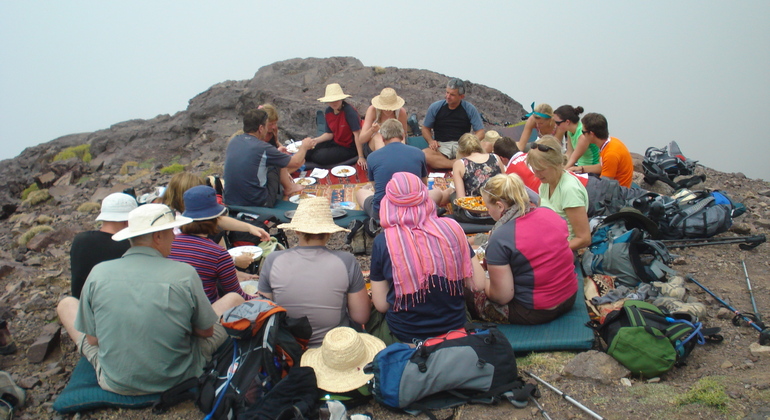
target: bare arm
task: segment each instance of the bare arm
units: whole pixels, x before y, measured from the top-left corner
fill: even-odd
[[[565,168],[573,167],[577,161],[583,156],[588,149],[590,145],[589,141],[585,137],[584,135],[581,135],[577,141],[576,147],[572,151],[571,140],[568,139],[567,143],[568,147],[568,154],[569,158]]]
[[[352,321],[356,322],[358,324],[364,324],[369,321],[371,310],[371,302],[369,298],[367,289],[365,287],[355,293],[349,293],[347,296],[347,305],[348,313]]]
[[[86,335],[86,339],[89,345],[90,344],[92,346],[98,346],[98,338],[94,336],[88,335]]]
[[[326,142],[333,139],[334,137],[333,133],[325,133],[313,139],[314,141],[315,139],[316,143],[321,143]]]
[[[404,129],[404,143],[406,143],[408,136],[409,138],[409,133],[407,121],[407,112],[405,108],[401,108],[398,112],[398,120],[401,122]]]
[[[465,173],[465,167],[463,163],[462,159],[457,159],[454,163],[452,173],[457,198],[462,198],[466,197],[464,184],[463,177]]]
[[[360,140],[361,130],[353,131],[354,139],[354,143],[356,147],[358,156],[358,164],[364,171],[367,170],[367,163],[365,157],[364,158],[363,145]]]
[[[259,237],[262,241],[266,241],[270,240],[270,235],[263,229],[253,225],[233,218],[228,216],[220,216],[217,220],[219,226],[224,230],[242,232],[247,232],[255,236]]]
[[[514,279],[510,265],[506,264],[507,265],[488,265],[489,281],[485,291],[488,299],[496,303],[504,305],[509,303],[514,298]]]
[[[388,281],[372,281],[371,284],[372,297],[372,301],[374,305],[378,312],[385,313],[389,309],[389,305],[387,301],[387,294],[390,287]]]
[[[477,131],[473,134],[479,139],[480,142],[483,138],[484,140],[485,133],[485,129],[481,129]]]
[[[484,290],[486,285],[486,274],[482,266],[480,260],[476,257],[472,257],[471,261],[473,268],[473,276],[465,279],[465,286],[472,291],[477,291]]]
[[[423,137],[427,142],[430,149],[436,151],[438,150],[438,142],[433,139],[432,134],[432,128],[427,127],[423,126],[421,129]]]
[[[374,106],[370,106],[366,112],[365,119],[363,125],[361,129],[361,134],[360,139],[361,143],[368,143],[372,138],[379,128],[379,126],[374,119],[376,115],[376,110]]]
[[[520,151],[524,151],[527,144],[534,128],[535,124],[534,116],[530,116],[527,120],[524,127],[523,131],[517,145]]]
[[[289,173],[293,172],[300,168],[304,164],[307,151],[315,147],[319,140],[308,137],[302,140],[302,142],[297,153],[294,154],[286,167]],[[328,134],[330,139],[334,137],[331,133],[326,133],[320,137],[322,137]]]
[[[573,230],[574,236],[569,242],[570,249],[577,250],[586,247],[590,244],[591,238],[590,230],[585,206],[579,206],[581,207],[564,208],[569,223]]]

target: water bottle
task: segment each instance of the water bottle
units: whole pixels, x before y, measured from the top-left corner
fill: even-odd
[[[431,190],[433,189],[435,180],[433,179],[435,178],[429,178],[428,181],[428,189]]]

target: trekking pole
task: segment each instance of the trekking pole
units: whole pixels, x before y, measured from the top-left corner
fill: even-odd
[[[749,293],[752,305],[753,310],[757,320],[761,322],[761,318],[757,308],[750,280],[745,262],[745,261],[742,257],[741,261],[745,275],[746,280]]]
[[[551,418],[542,406],[537,400],[534,396],[529,396],[530,400],[535,404],[545,419],[549,420],[553,420]]]
[[[770,344],[770,330],[766,329],[764,325],[761,321],[756,321],[750,317],[738,311],[703,285],[690,276],[686,278],[697,285],[714,298],[726,308],[735,314],[736,318],[740,318],[747,322],[752,327],[760,332],[759,343],[761,345]]]
[[[754,248],[767,241],[764,234],[760,235],[750,236],[741,236],[725,238],[718,238],[714,237],[710,238],[690,239],[679,239],[659,240],[669,248],[680,248],[728,244],[739,244],[739,247],[743,250],[749,250]]]
[[[555,387],[532,373],[523,369],[523,372],[549,388],[563,398],[580,409],[594,418],[598,420],[604,420],[604,418],[586,407],[570,396]]]

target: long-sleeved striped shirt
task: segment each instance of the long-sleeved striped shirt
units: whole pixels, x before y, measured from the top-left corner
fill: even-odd
[[[213,303],[220,298],[217,286],[219,282],[225,294],[232,292],[238,293],[247,300],[255,297],[245,293],[241,288],[237,276],[233,260],[229,253],[207,238],[185,234],[178,234],[173,242],[171,253],[168,258],[191,265],[195,268],[202,281],[203,288],[210,302]]]

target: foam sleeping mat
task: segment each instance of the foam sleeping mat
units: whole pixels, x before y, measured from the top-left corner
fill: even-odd
[[[519,354],[541,351],[580,350],[590,350],[594,343],[594,333],[592,329],[585,325],[590,321],[584,298],[582,273],[578,273],[578,290],[575,304],[568,313],[548,323],[539,325],[520,325],[498,324],[498,328],[509,340],[515,352]]]
[[[137,396],[126,396],[103,390],[98,384],[95,371],[91,364],[85,357],[81,358],[73,371],[67,385],[54,402],[53,409],[62,414],[105,408],[131,408],[135,409],[149,407],[158,399],[160,394],[153,394]]]
[[[243,212],[263,216],[274,216],[279,219],[282,223],[287,223],[291,220],[285,216],[286,211],[297,209],[297,204],[282,200],[275,203],[277,204],[273,208],[261,207],[237,206],[228,206],[231,214],[238,212]],[[341,227],[346,227],[354,220],[358,219],[362,221],[366,219],[366,213],[361,210],[347,210],[347,215],[340,218],[334,219],[334,222]]]

